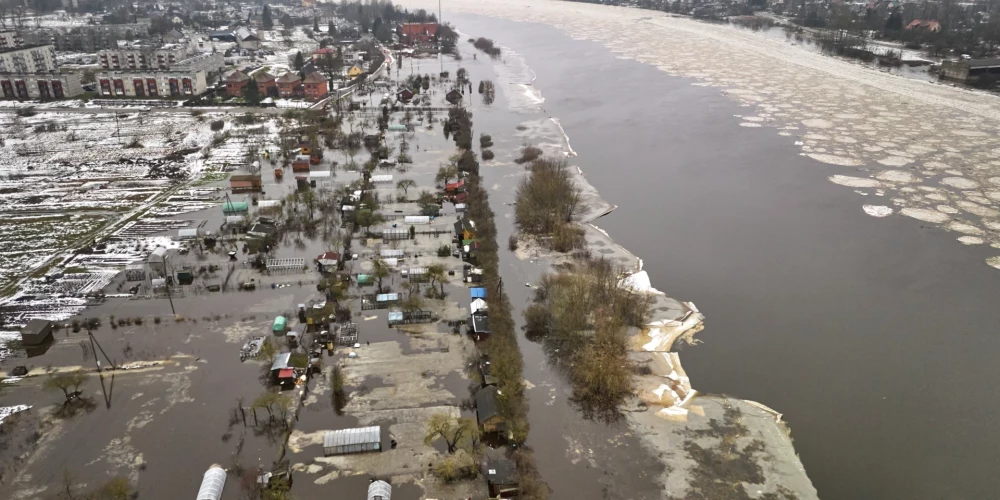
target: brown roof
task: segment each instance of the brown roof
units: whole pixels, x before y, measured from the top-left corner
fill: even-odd
[[[262,176],[258,175],[230,175],[230,181],[255,181],[260,182]]]
[[[232,73],[225,79],[228,84],[229,82],[236,83],[247,81],[250,79],[244,72],[237,70]]]
[[[317,72],[312,72],[307,75],[303,81],[305,83],[325,83],[326,79],[321,75]]]
[[[299,76],[293,72],[287,72],[281,76],[277,78],[277,82],[282,83],[295,83],[301,80]]]
[[[265,71],[260,71],[256,73],[255,72],[254,77],[255,81],[260,82],[267,82],[275,80],[275,77],[269,73]]]

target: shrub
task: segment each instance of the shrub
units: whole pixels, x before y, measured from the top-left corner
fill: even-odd
[[[480,144],[481,148],[489,148],[493,146],[493,143],[491,135],[485,133],[480,135]]]
[[[138,136],[133,136],[132,140],[124,147],[129,148],[142,148],[144,147],[142,143],[140,141]]]
[[[538,158],[542,156],[543,152],[542,150],[533,146],[527,145],[522,148],[521,152],[521,156],[515,160],[516,163],[521,164],[533,161]]]
[[[451,254],[451,247],[448,245],[440,245],[437,251],[437,256],[440,257],[449,257]]]
[[[210,123],[210,128],[211,130],[216,132],[220,131],[224,128],[225,124],[226,123],[222,120],[215,120]]]
[[[515,251],[517,250],[519,245],[518,238],[516,234],[511,234],[508,239],[508,247],[510,251]]]
[[[484,161],[488,161],[494,159],[495,155],[492,151],[488,149],[484,149],[481,153],[482,158]]]

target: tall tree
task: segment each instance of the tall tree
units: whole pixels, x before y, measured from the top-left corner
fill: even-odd
[[[251,79],[244,88],[242,94],[245,101],[250,104],[255,106],[259,104],[262,98],[261,96],[255,80]]]
[[[320,32],[318,18],[316,17],[314,17],[314,23],[313,30],[315,33],[319,33]]]
[[[301,52],[302,51],[298,51],[295,56],[293,63],[293,65],[296,71],[301,71],[305,63],[304,58]]]
[[[337,35],[337,31],[336,24],[331,20],[328,25],[328,29],[327,36],[333,39],[336,39]]]
[[[268,30],[273,29],[273,21],[270,8],[267,4],[263,7],[262,18],[262,23],[264,28]]]

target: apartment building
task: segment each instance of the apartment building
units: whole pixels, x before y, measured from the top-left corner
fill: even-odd
[[[148,70],[152,69],[167,70],[187,58],[187,46],[180,44],[165,44],[161,45],[143,44],[132,44],[125,47],[108,50],[102,50],[98,52],[98,62],[103,70]]]
[[[52,45],[24,45],[19,47],[0,48],[0,91],[5,99],[36,99],[45,100],[72,97],[82,94],[79,74],[64,74],[59,72],[55,57],[55,51]],[[6,37],[7,43],[11,43],[11,39]]]
[[[150,67],[147,62],[146,68],[131,69],[127,67],[123,70],[109,69],[96,75],[101,95],[111,97],[156,97],[195,96],[203,94],[208,90],[210,83],[219,77],[224,69],[224,62],[221,54],[201,53],[181,60],[164,68],[157,66]],[[123,60],[119,59],[119,67]]]

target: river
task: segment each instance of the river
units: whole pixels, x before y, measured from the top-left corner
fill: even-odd
[[[924,499],[993,497],[1000,481],[993,472],[1000,440],[990,423],[999,403],[991,397],[1000,381],[993,358],[1000,347],[995,325],[1000,324],[1000,275],[982,262],[996,251],[957,243],[953,233],[907,217],[873,218],[860,209],[859,194],[827,182],[827,176],[858,171],[819,162],[802,155],[794,137],[777,135],[773,128],[740,127],[740,116],[754,113],[713,88],[691,85],[696,81],[666,74],[651,66],[617,57],[599,43],[574,39],[553,27],[450,12],[444,17],[470,36],[486,36],[518,51],[537,76],[533,86],[544,96],[543,113],[559,119],[579,157],[573,158],[604,199],[620,207],[595,223],[643,260],[655,286],[674,298],[694,301],[707,318],[700,345],[684,349],[681,359],[697,390],[760,401],[784,413],[809,476],[824,499],[895,498]],[[531,390],[532,440],[543,476],[555,487],[554,498],[599,498],[598,494],[578,494],[601,475],[584,475],[567,465],[545,463],[561,449],[575,462],[591,460],[577,442],[592,432],[566,407],[560,378],[549,371],[538,346],[524,340],[526,378],[539,386]],[[530,278],[538,270],[527,262],[511,276]],[[538,414],[557,420],[539,427]],[[511,292],[514,303],[524,299],[525,292]],[[500,219],[507,211],[492,201]],[[581,484],[570,492],[557,485]]]

